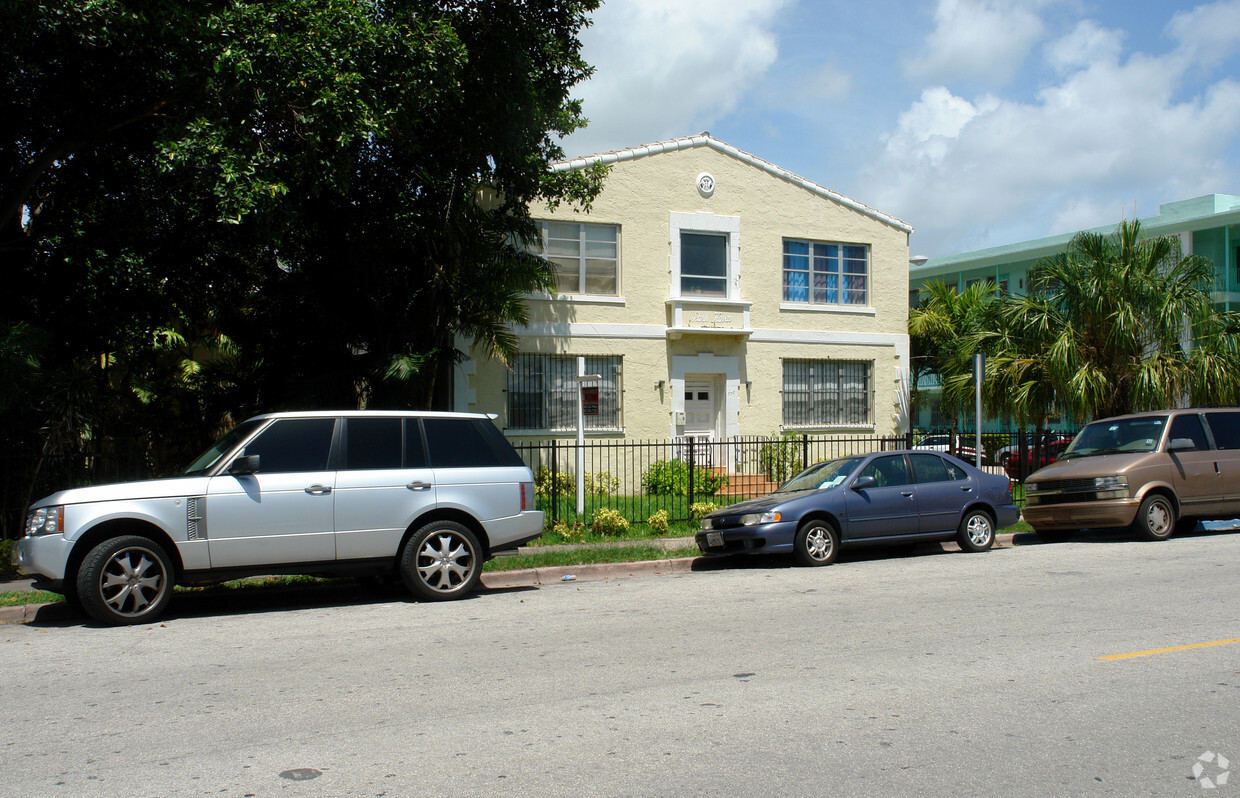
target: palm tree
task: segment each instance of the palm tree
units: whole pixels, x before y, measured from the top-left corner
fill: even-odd
[[[915,362],[918,366],[914,373],[914,385],[921,374],[933,373],[938,375],[942,391],[941,407],[950,420],[954,442],[959,419],[971,406],[973,391],[972,361],[974,354],[984,350],[987,331],[994,328],[998,320],[999,290],[992,280],[971,284],[961,293],[942,282],[932,282],[923,289],[929,296],[910,312],[909,331],[913,341]]]
[[[1148,409],[1173,407],[1188,401],[1205,404],[1234,402],[1240,391],[1240,363],[1235,340],[1236,314],[1220,311],[1212,304],[1213,264],[1199,255],[1181,256],[1176,238],[1160,237],[1142,240],[1139,221],[1124,221],[1112,235],[1084,232],[1074,236],[1065,252],[1039,261],[1029,273],[1030,293],[1014,302],[1005,315],[1015,337],[1004,349],[1012,386],[1028,386],[1028,399],[1034,399],[1035,384],[1053,389],[1079,418],[1098,418]]]

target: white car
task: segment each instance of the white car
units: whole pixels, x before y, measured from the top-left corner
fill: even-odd
[[[953,453],[952,436],[948,434],[934,434],[926,436],[913,446],[913,450],[936,451],[946,453]],[[956,436],[954,454],[961,459],[970,462],[976,457],[976,449],[971,443],[967,443],[961,436]]]
[[[372,411],[274,413],[246,420],[192,463],[183,474],[172,478],[70,489],[43,498],[29,509],[25,536],[14,549],[17,569],[35,577],[37,587],[61,593],[98,621],[118,625],[151,622],[166,609],[174,586],[261,574],[397,574],[419,599],[457,599],[476,588],[483,563],[499,551],[513,549],[543,532],[543,512],[536,510],[533,474],[487,416],[476,414]]]

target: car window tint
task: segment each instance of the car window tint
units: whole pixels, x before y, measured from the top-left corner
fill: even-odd
[[[909,484],[909,481],[904,459],[902,455],[875,458],[866,468],[860,476],[873,476],[878,487],[891,487]]]
[[[502,465],[497,455],[472,419],[424,418],[423,423],[431,468],[478,467],[488,467]]]
[[[1205,415],[1214,437],[1215,442],[1219,449],[1227,449],[1231,450],[1240,449],[1240,412],[1212,412]]]
[[[942,458],[932,455],[919,454],[911,456],[915,478],[918,483],[928,483],[950,481],[948,470]]]
[[[244,454],[249,455],[259,455],[259,473],[278,473],[324,471],[328,465],[335,423],[335,418],[320,419],[287,419],[276,421],[245,447]]]
[[[1193,441],[1195,450],[1209,450],[1210,447],[1200,420],[1198,416],[1194,414],[1177,416],[1172,420],[1168,437],[1168,444],[1177,439],[1189,439]]]
[[[510,442],[506,439],[497,427],[488,419],[475,419],[474,424],[488,442],[498,458],[501,465],[518,467],[526,465]]]
[[[347,422],[346,432],[347,438],[345,468],[352,470],[383,469],[400,469],[402,465],[402,435],[403,421],[399,418],[349,418]]]
[[[428,463],[420,424],[417,419],[406,419],[405,424],[405,441],[404,464],[405,468],[426,468]]]

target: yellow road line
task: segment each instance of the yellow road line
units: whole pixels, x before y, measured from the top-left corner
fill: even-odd
[[[1207,642],[1164,648],[1096,657],[1095,660],[1119,660],[1172,652],[1208,647],[1229,644],[1240,643],[1240,638]]]

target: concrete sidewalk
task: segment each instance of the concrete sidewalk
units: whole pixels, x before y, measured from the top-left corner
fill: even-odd
[[[573,565],[489,572],[482,574],[482,587],[489,589],[507,589],[523,587],[535,587],[624,578],[638,575],[681,574],[727,568],[728,560],[704,557],[688,557],[645,561]],[[49,604],[32,604],[10,607],[0,607],[0,624],[31,623],[41,608],[48,607],[59,609],[60,603]],[[673,538],[645,541],[629,541],[613,543],[572,545],[571,549],[607,547],[620,548],[636,545],[659,545],[669,549],[693,544],[693,538]],[[955,542],[917,544],[914,554],[927,554],[961,551]],[[33,590],[30,579],[0,582],[0,592],[16,592]],[[1012,547],[1014,534],[997,534],[994,545],[996,549]],[[552,547],[521,548],[522,554],[544,551]],[[72,608],[64,607],[66,612],[73,612]]]

